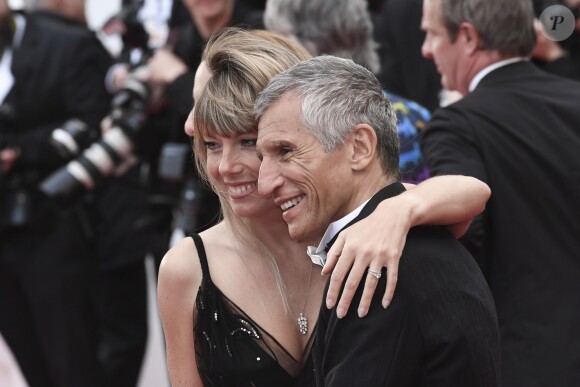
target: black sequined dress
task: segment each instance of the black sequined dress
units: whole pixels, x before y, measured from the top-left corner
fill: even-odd
[[[299,387],[315,386],[314,370],[310,352],[314,335],[311,336],[301,359],[295,359],[276,339],[263,329],[222,293],[212,282],[203,243],[199,235],[194,233],[193,237],[201,264],[203,277],[196,299],[197,321],[194,329],[198,370],[205,386]]]

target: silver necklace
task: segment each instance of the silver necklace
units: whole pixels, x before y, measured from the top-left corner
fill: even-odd
[[[311,278],[313,269],[313,265],[312,264],[309,276],[308,286],[303,306],[302,311],[299,315],[298,320],[297,318],[299,332],[304,335],[308,332],[308,320],[304,313],[308,298],[311,284]]]

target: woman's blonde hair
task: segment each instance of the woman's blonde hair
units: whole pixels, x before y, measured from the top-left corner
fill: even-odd
[[[200,94],[199,101],[195,101],[193,118],[194,126],[194,149],[198,168],[203,178],[207,180],[207,173],[205,169],[205,151],[203,137],[214,135],[227,137],[257,131],[257,126],[253,112],[254,103],[258,95],[274,76],[301,61],[311,57],[305,48],[290,39],[276,33],[260,30],[249,31],[237,28],[226,28],[211,37],[203,53],[202,59],[212,75]]]
[[[257,124],[253,113],[254,103],[259,94],[274,76],[298,63],[311,57],[307,50],[298,43],[277,33],[260,30],[245,30],[237,28],[226,28],[211,37],[207,44],[202,57],[211,75],[194,104],[193,114],[194,134],[194,155],[199,174],[204,181],[211,186],[207,170],[207,158],[204,136],[218,136],[229,137],[247,133],[257,133]],[[224,193],[212,187],[219,197],[223,216],[237,241],[258,250],[263,254],[270,257],[273,271],[286,311],[289,310],[284,284],[274,257],[266,246],[255,237],[244,219],[234,214]]]

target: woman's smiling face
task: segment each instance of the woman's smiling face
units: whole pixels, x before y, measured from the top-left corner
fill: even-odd
[[[252,218],[261,216],[270,211],[281,212],[274,204],[271,198],[263,198],[258,195],[257,182],[261,163],[256,152],[256,145],[257,133],[250,132],[230,137],[204,135],[203,139],[206,150],[206,170],[211,183],[216,191],[229,202],[232,209],[237,216]]]

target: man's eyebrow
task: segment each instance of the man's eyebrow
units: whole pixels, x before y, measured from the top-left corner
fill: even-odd
[[[273,140],[269,140],[261,139],[263,140],[258,140],[257,144],[259,148],[266,149],[274,149],[278,148],[287,144],[288,143],[284,140],[279,140],[275,139]]]

